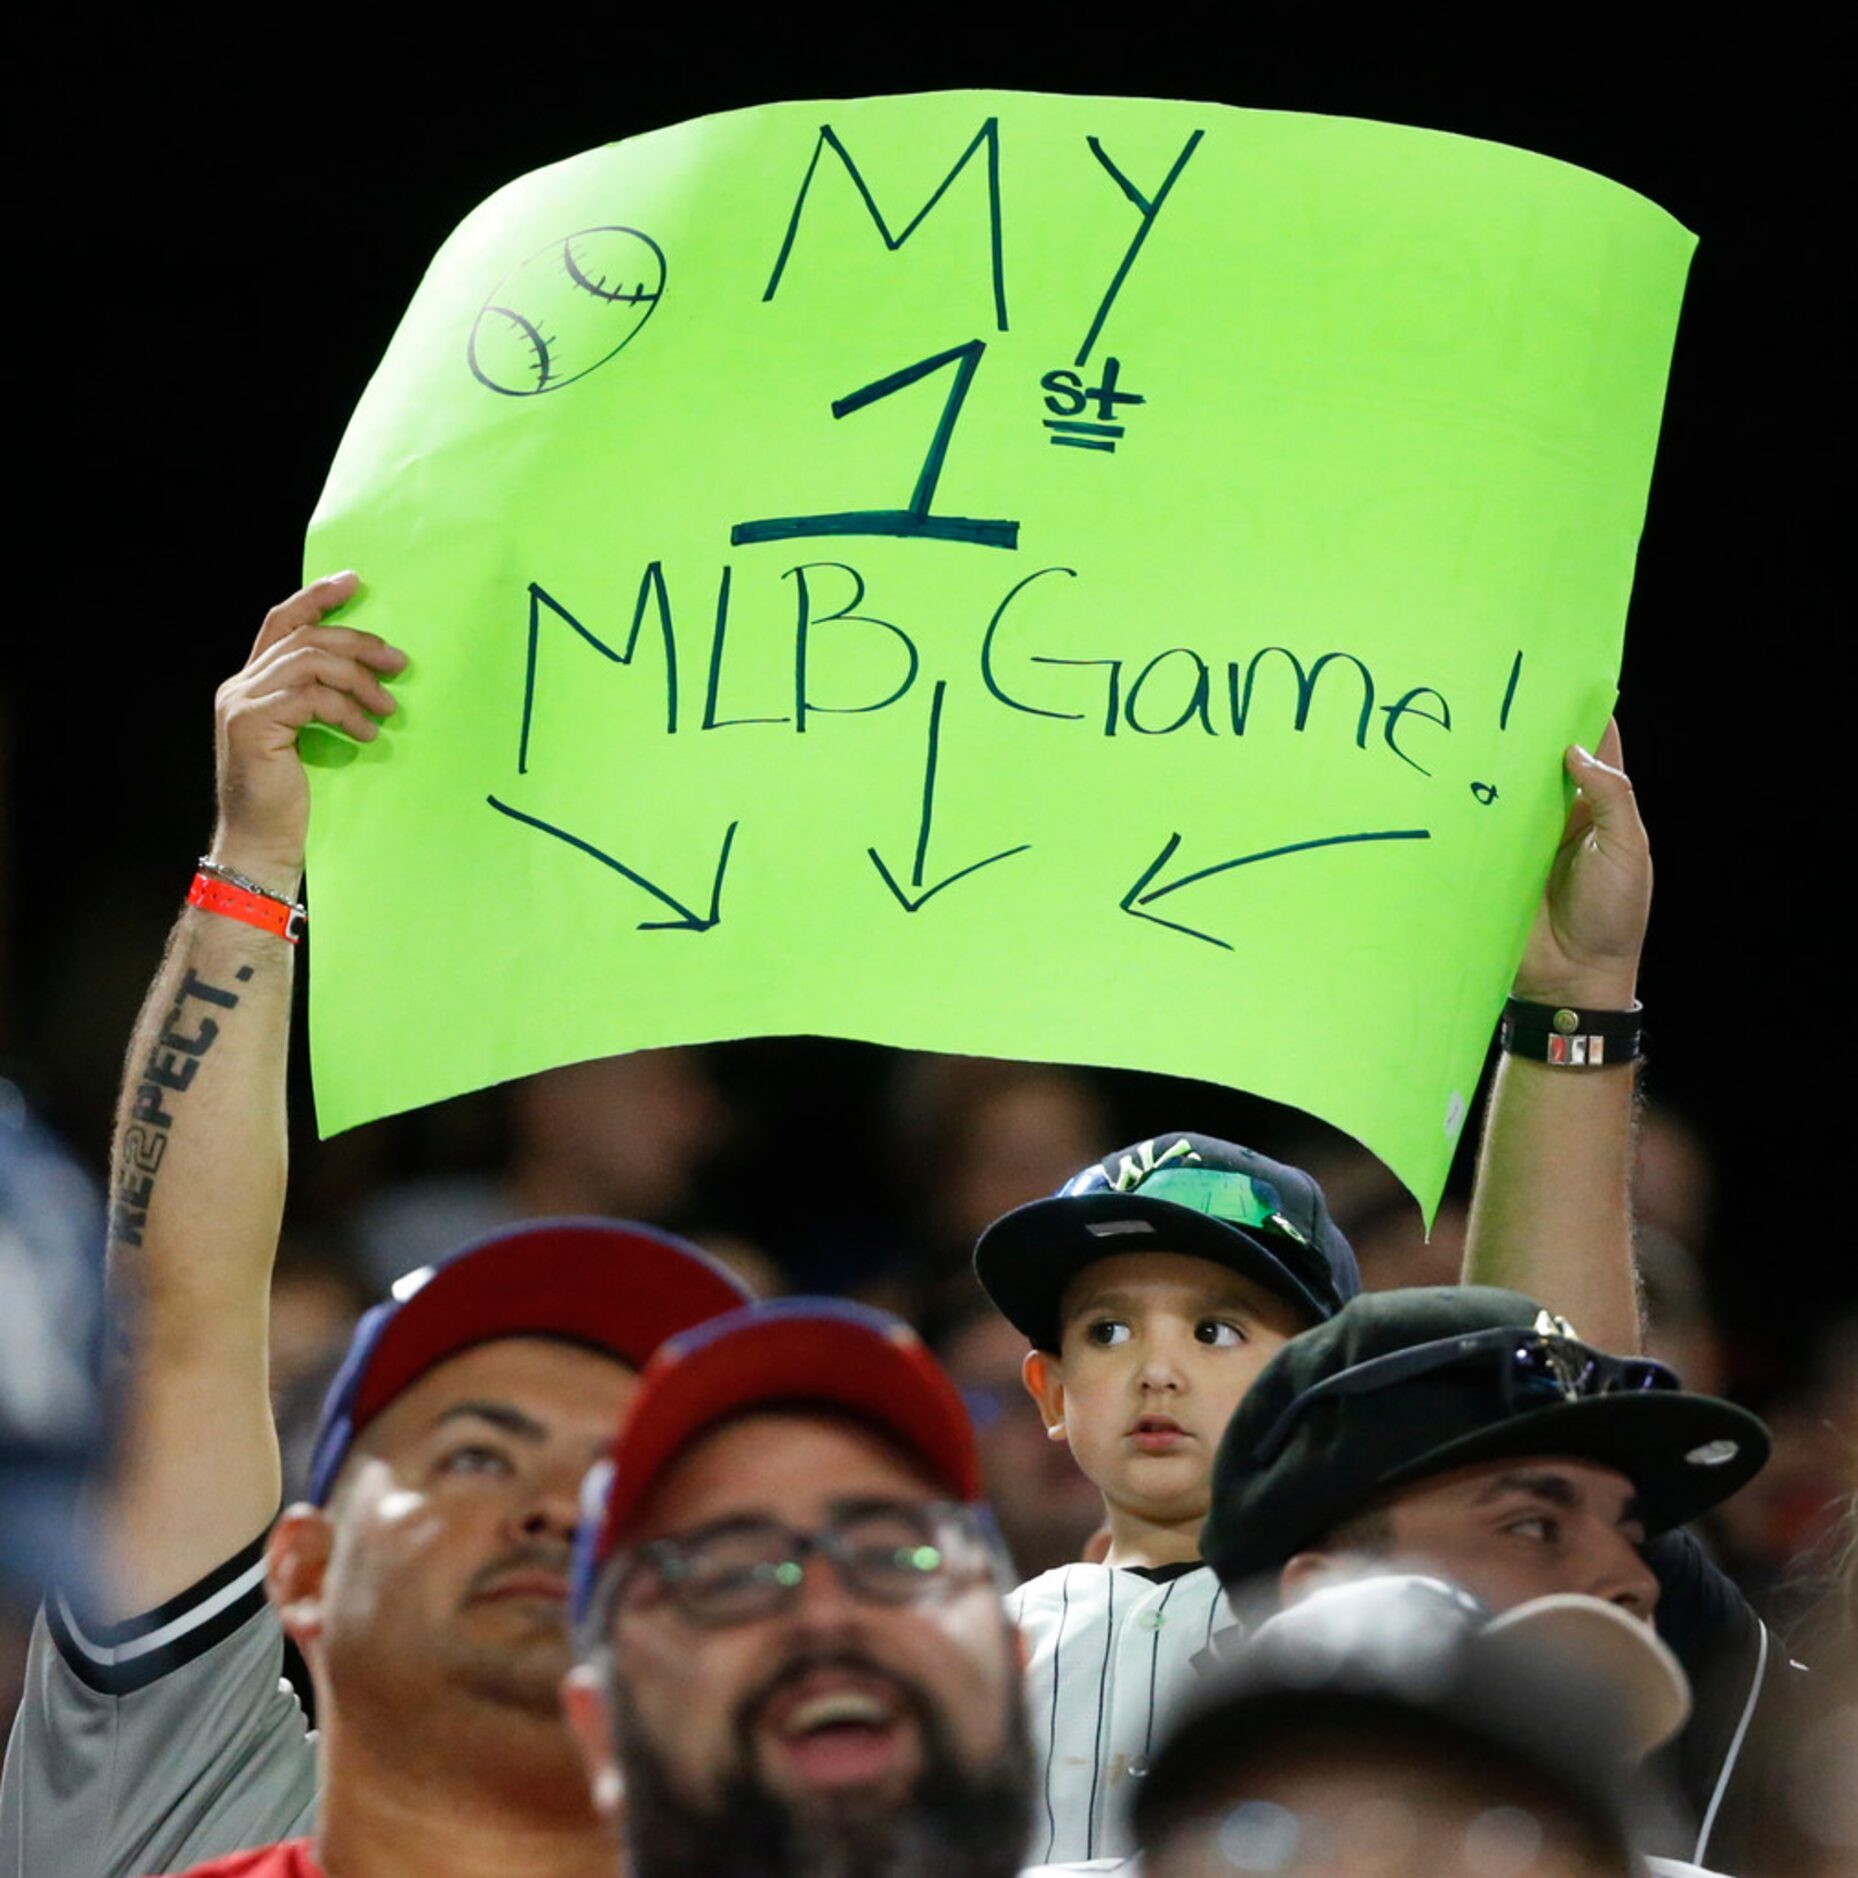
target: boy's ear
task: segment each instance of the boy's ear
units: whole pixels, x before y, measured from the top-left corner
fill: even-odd
[[[1022,1382],[1038,1407],[1049,1437],[1058,1439],[1064,1436],[1064,1387],[1061,1358],[1035,1348],[1028,1351],[1022,1365]]]
[[[266,1549],[266,1589],[284,1631],[301,1648],[320,1636],[322,1630],[323,1591],[333,1543],[333,1524],[324,1508],[300,1502],[285,1509],[270,1534]]]

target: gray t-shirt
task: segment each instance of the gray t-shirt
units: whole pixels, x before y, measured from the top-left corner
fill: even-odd
[[[263,1537],[188,1590],[146,1615],[106,1626],[84,1619],[57,1595],[40,1612],[30,1641],[25,1692],[0,1777],[0,1878],[141,1878],[312,1831],[317,1799],[317,1741],[283,1671],[283,1634],[264,1594]]]

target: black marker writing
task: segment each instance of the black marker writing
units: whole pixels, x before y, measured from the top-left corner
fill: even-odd
[[[539,640],[544,611],[563,622],[611,663],[631,665],[648,601],[655,603],[664,652],[666,673],[667,732],[675,733],[678,727],[677,652],[670,603],[660,562],[649,563],[640,581],[629,632],[622,651],[608,645],[538,583],[529,584],[529,614],[524,689],[519,742],[518,774],[527,773],[537,682]]]
[[[931,514],[930,509],[954,428],[985,347],[978,338],[907,366],[832,403],[834,419],[848,416],[950,365],[955,367],[941,417],[932,435],[909,507],[770,518],[738,523],[731,530],[731,544],[742,545],[804,537],[868,535],[936,539],[1011,549],[1017,546],[1018,522],[1010,520],[986,520]]]
[[[639,930],[674,930],[707,931],[719,923],[721,889],[738,822],[731,822],[724,833],[713,877],[708,916],[698,914],[656,883],[590,842],[558,826],[506,804],[494,796],[486,796],[487,804],[506,818],[540,832],[593,859],[640,888],[676,915],[674,919],[639,922]]]
[[[894,623],[855,611],[862,603],[867,589],[858,570],[840,562],[803,564],[787,571],[796,582],[797,614],[795,642],[794,721],[797,732],[805,732],[809,714],[860,714],[880,710],[902,698],[914,683],[919,666],[919,654],[911,637]],[[841,622],[861,624],[882,629],[901,643],[907,655],[907,669],[901,682],[884,698],[858,705],[826,705],[815,702],[809,694],[810,637],[814,626]],[[851,599],[834,612],[814,613],[810,574],[830,569],[850,576],[854,589]]]
[[[906,912],[913,914],[943,889],[997,862],[1028,850],[1029,844],[1023,843],[962,867],[926,889],[922,889],[934,813],[941,725],[948,682],[938,679],[933,687],[928,729],[924,776],[918,829],[908,893],[899,883],[875,846],[866,851],[887,888]]]
[[[1144,197],[1105,151],[1096,136],[1086,138],[1092,154],[1138,210],[1141,220],[1090,324],[1073,364],[1080,367],[1086,364],[1117,297],[1168,196],[1205,133],[1197,128],[1189,137],[1153,198]]]
[[[988,117],[930,197],[898,234],[894,235],[851,154],[829,124],[821,127],[762,300],[773,300],[790,258],[803,211],[823,152],[829,149],[840,161],[889,251],[894,253],[912,236],[977,152],[985,148],[992,280],[996,326],[1002,332],[1008,330],[1001,219],[999,130],[997,118]]]
[[[1321,849],[1364,843],[1430,840],[1429,829],[1404,829],[1371,831],[1322,837],[1254,852],[1202,867],[1157,887],[1150,885],[1178,849],[1183,837],[1177,832],[1169,836],[1159,852],[1119,902],[1123,911],[1174,931],[1232,951],[1230,942],[1142,910],[1153,902],[1231,870]]]

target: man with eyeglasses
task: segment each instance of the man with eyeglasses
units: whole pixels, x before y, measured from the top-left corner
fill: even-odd
[[[1368,1294],[1286,1346],[1261,1373],[1228,1425],[1214,1464],[1211,1512],[1202,1533],[1203,1553],[1245,1618],[1345,1579],[1417,1570],[1453,1582],[1495,1613],[1559,1592],[1601,1598],[1658,1630],[1683,1663],[1696,1694],[1696,1713],[1666,1755],[1665,1775],[1691,1804],[1687,1837],[1656,1850],[1760,1878],[1762,1799],[1739,1774],[1751,1727],[1764,1728],[1788,1699],[1786,1662],[1764,1625],[1683,1527],[1745,1485],[1768,1458],[1764,1426],[1735,1404],[1689,1393],[1662,1364],[1595,1350],[1532,1299],[1492,1287],[1453,1287]]]
[[[907,1325],[857,1305],[801,1299],[751,1307],[669,1340],[648,1368],[608,1463],[588,1480],[573,1588],[581,1660],[563,1691],[597,1801],[616,1823],[633,1878],[1007,1878],[1022,1866],[1032,1798],[1019,1643],[1003,1611],[1008,1564],[983,1504],[972,1432],[959,1396]]]

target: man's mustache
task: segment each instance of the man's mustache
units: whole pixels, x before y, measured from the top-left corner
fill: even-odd
[[[534,1572],[565,1579],[570,1575],[572,1564],[571,1548],[559,1542],[529,1541],[509,1548],[480,1567],[468,1581],[463,1598],[464,1603],[493,1587],[500,1581],[523,1572]]]

